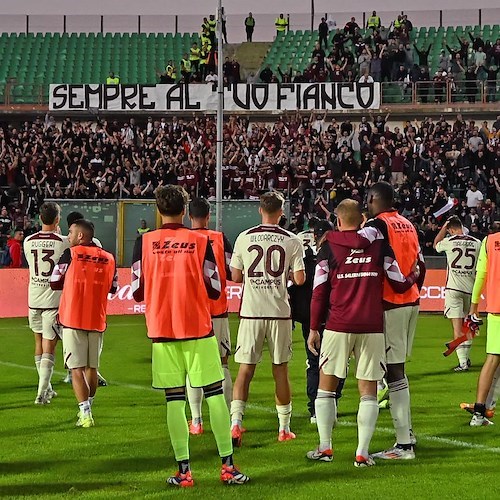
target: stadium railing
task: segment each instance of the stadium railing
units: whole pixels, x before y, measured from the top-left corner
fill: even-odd
[[[464,80],[458,81],[446,81],[441,83],[433,81],[422,81],[414,83],[396,82],[383,82],[381,85],[381,102],[384,104],[398,105],[405,104],[410,104],[414,105],[421,104],[430,104],[434,106],[438,104],[477,103],[483,103],[496,102],[500,101],[500,82],[496,81]]]

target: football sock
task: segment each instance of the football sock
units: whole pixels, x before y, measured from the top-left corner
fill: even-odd
[[[486,406],[488,409],[492,409],[496,407],[497,400],[500,395],[500,365],[496,370],[490,388],[486,401]]]
[[[472,340],[469,340],[464,342],[459,346],[457,347],[456,351],[460,367],[466,367],[469,359],[469,355],[472,343]]]
[[[54,355],[45,353],[41,356],[39,371],[39,377],[38,394],[41,395],[45,394],[45,393],[50,386],[50,381],[53,373],[54,365]]]
[[[89,401],[91,407],[92,407],[94,400],[95,396],[90,396],[88,401]]]
[[[333,429],[337,416],[337,410],[336,405],[335,392],[318,389],[317,396],[315,403],[315,408],[318,432],[319,436],[319,450],[322,451],[333,448],[331,438]]]
[[[480,414],[480,415],[484,417],[485,416],[486,408],[485,404],[477,403],[475,403],[474,406],[474,413]]]
[[[231,374],[227,364],[223,364],[222,366],[224,371],[223,390],[224,396],[226,400],[226,403],[228,407],[229,408],[231,404],[232,394],[232,383]]]
[[[87,399],[86,401],[80,402],[79,405],[80,415],[85,416],[83,417],[87,416],[91,414],[91,406],[89,401]]]
[[[226,457],[221,457],[222,463],[222,465],[227,465],[225,466],[232,467],[234,464],[233,459],[233,455],[230,455]]]
[[[408,383],[406,377],[395,382],[391,382],[388,384],[391,404],[390,410],[396,435],[397,443],[401,445],[410,445],[410,430],[409,413],[410,397]]]
[[[187,379],[186,384],[186,391],[190,408],[192,420],[193,424],[197,425],[202,423],[202,410],[203,390],[200,388],[193,388],[190,384],[189,379]]]
[[[178,460],[179,471],[181,474],[185,474],[192,469],[190,469],[190,464],[189,460],[180,460],[179,462]]]
[[[167,401],[166,405],[167,409],[167,424],[170,436],[171,443],[173,448],[175,457],[178,462],[189,460],[189,430],[186,418],[185,409],[186,405],[185,394],[170,394],[166,396]]]
[[[366,458],[369,456],[369,447],[371,439],[375,430],[377,420],[379,412],[378,402],[376,396],[361,396],[357,418],[358,430],[358,446],[356,452],[356,456],[360,455]]]
[[[230,412],[231,416],[231,427],[236,425],[241,427],[243,418],[245,411],[246,402],[242,400],[233,400],[231,403],[231,408]]]
[[[230,420],[229,411],[223,394],[222,387],[218,388],[204,391],[205,396],[209,409],[210,419],[210,423],[212,431],[216,440],[218,450],[221,457],[226,457],[233,454],[232,438],[229,424]]]
[[[279,425],[279,431],[290,432],[290,425],[292,410],[292,402],[286,405],[276,405],[276,410],[278,415]]]
[[[38,375],[40,375],[40,365],[42,357],[41,355],[35,355],[34,358],[35,364],[37,371]]]

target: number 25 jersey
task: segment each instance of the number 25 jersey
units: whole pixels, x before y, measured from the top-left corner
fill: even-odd
[[[289,272],[297,272],[305,269],[303,258],[303,250],[301,242],[294,234],[283,229],[277,225],[259,225],[241,233],[236,240],[230,267],[244,271],[244,283],[240,309],[240,317],[248,319],[289,319],[291,315],[288,297],[287,284]]]
[[[437,252],[445,252],[447,259],[447,274],[446,289],[472,294],[476,272],[476,265],[478,258],[481,245],[481,242],[477,239],[468,235],[454,235],[437,243],[436,248]]]
[[[24,252],[29,268],[28,305],[30,309],[58,309],[61,295],[61,291],[52,290],[50,286],[50,277],[54,268],[64,251],[70,246],[67,237],[53,232],[41,231],[26,238],[24,242]]]

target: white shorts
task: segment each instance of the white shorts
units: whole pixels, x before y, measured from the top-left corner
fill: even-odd
[[[419,306],[406,306],[398,308],[391,309],[384,312],[384,322],[387,364],[396,364],[405,363],[407,358],[411,355],[418,317],[419,310]]]
[[[220,356],[222,358],[229,356],[231,353],[231,342],[230,338],[229,317],[223,317],[221,318],[212,318],[212,324],[214,333],[217,340]]]
[[[237,345],[235,351],[235,362],[243,364],[257,364],[261,361],[264,342],[267,338],[272,363],[277,365],[286,363],[291,359],[292,353],[292,319],[246,319],[242,318],[239,325],[237,341]]]
[[[98,369],[103,336],[103,332],[79,330],[63,327],[63,352],[65,365],[70,369],[86,367]]]
[[[58,309],[29,309],[29,328],[35,333],[42,334],[43,339],[52,340],[61,337],[60,327],[57,323],[57,317]]]
[[[356,379],[361,380],[374,381],[381,380],[385,375],[385,341],[383,333],[347,333],[325,330],[323,336],[319,360],[319,368],[327,375],[332,375],[340,379],[347,378],[350,354],[354,352],[356,363]]]
[[[451,319],[462,319],[466,317],[469,312],[470,307],[471,303],[471,295],[460,291],[446,289],[445,294],[445,307],[444,314],[446,318]]]

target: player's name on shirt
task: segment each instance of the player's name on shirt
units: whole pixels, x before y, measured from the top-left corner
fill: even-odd
[[[24,242],[24,252],[29,268],[28,304],[31,309],[53,309],[58,307],[61,293],[60,291],[52,290],[50,286],[50,278],[53,270],[60,258],[62,254],[69,246],[68,238],[54,232],[47,232],[41,231],[26,238]]]
[[[263,242],[280,243],[284,242],[287,236],[279,234],[269,233],[259,233],[255,234],[251,234],[249,238],[249,239],[251,243],[258,242]]]

